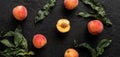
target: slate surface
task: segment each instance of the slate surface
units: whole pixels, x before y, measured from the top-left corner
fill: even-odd
[[[106,47],[105,51],[101,57],[120,57],[120,21],[120,0],[97,0],[103,5],[104,5],[108,19],[109,17],[113,24],[113,26],[111,27],[104,27],[104,31],[99,35],[97,36],[93,36],[88,33],[87,28],[87,23],[92,19],[85,19],[81,17],[75,15],[79,12],[84,11],[91,11],[88,6],[85,5],[79,0],[79,5],[75,10],[69,11],[65,9],[63,4],[63,0],[57,0],[56,5],[52,10],[50,14],[41,22],[35,25],[34,22],[34,21],[37,11],[43,7],[43,5],[45,5],[48,0],[0,0],[0,31],[9,32],[7,31],[14,30],[18,24],[22,25],[23,33],[26,38],[28,41],[29,46],[29,50],[33,50],[34,51],[36,55],[32,56],[33,57],[63,57],[64,53],[67,48],[71,48],[75,46],[73,44],[73,40],[77,40],[80,43],[86,42],[90,44],[94,47],[96,46],[99,41],[105,38],[109,38],[113,40],[112,44],[107,48]],[[12,15],[12,9],[17,5],[24,5],[27,7],[28,11],[28,15],[27,19],[21,22],[16,21]],[[62,34],[57,31],[56,26],[55,28],[56,22],[61,18],[66,18],[70,20],[71,24],[71,28],[70,32],[66,33],[67,34]],[[40,49],[35,49],[32,43],[32,39],[35,34],[38,34],[36,33],[40,33],[44,35],[45,35],[48,41],[47,45],[44,47]],[[80,57],[90,57],[90,55],[89,51],[83,48],[79,48],[77,49],[80,55]],[[0,44],[0,50],[3,50],[4,48],[5,47]]]

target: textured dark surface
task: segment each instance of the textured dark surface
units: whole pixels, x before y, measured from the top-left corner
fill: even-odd
[[[14,30],[18,24],[22,25],[23,33],[26,38],[28,41],[29,46],[29,50],[33,50],[35,52],[35,56],[31,56],[34,57],[63,57],[64,53],[67,48],[71,48],[75,46],[73,44],[73,40],[77,40],[80,43],[86,42],[90,44],[94,47],[96,47],[97,43],[104,38],[109,38],[113,40],[112,44],[107,48],[106,47],[105,51],[101,57],[120,57],[120,21],[120,0],[98,0],[104,7],[106,11],[107,17],[112,21],[113,25],[112,27],[104,27],[104,31],[99,35],[97,36],[93,36],[88,33],[87,28],[87,23],[92,19],[85,19],[81,17],[75,15],[79,12],[84,11],[91,11],[88,6],[85,5],[79,0],[79,4],[77,8],[75,10],[69,11],[65,9],[63,4],[63,0],[57,0],[56,5],[52,10],[50,14],[41,22],[37,23],[35,26],[34,21],[34,20],[38,10],[42,8],[46,3],[49,0],[0,0],[0,31],[4,31],[6,32],[12,30]],[[13,16],[12,13],[12,9],[17,5],[23,5],[27,7],[28,11],[28,15],[27,19],[21,22],[16,21]],[[66,33],[67,34],[62,34],[57,31],[56,26],[55,28],[56,22],[61,18],[66,18],[70,20],[71,24],[71,28],[70,32]],[[47,45],[44,47],[40,49],[35,49],[32,43],[32,39],[35,34],[38,34],[36,33],[40,33],[44,35],[45,35],[48,41]],[[89,51],[83,48],[79,48],[77,49],[80,55],[80,57],[90,57],[90,55]],[[3,50],[4,48],[1,44],[0,46],[0,50]]]

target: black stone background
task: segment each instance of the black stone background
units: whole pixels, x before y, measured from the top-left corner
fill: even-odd
[[[31,57],[63,57],[64,53],[67,48],[72,48],[74,47],[74,43],[73,40],[77,40],[80,43],[86,42],[90,44],[95,48],[99,41],[105,38],[109,38],[113,40],[112,44],[107,48],[106,47],[105,51],[101,57],[120,57],[120,21],[120,0],[98,0],[104,7],[106,11],[107,17],[111,20],[113,24],[112,27],[108,27],[104,26],[104,30],[101,34],[97,36],[93,36],[88,33],[87,28],[87,23],[92,19],[85,19],[79,16],[76,16],[77,13],[83,11],[92,11],[88,6],[84,4],[79,0],[79,4],[77,8],[75,10],[69,11],[65,9],[63,4],[63,0],[57,0],[56,5],[52,10],[50,14],[41,22],[40,22],[35,25],[34,22],[35,17],[38,10],[42,8],[46,3],[49,0],[0,0],[0,31],[2,31],[7,32],[15,29],[18,24],[22,25],[23,33],[27,40],[28,40],[29,50],[33,50],[35,53],[35,55]],[[26,7],[28,11],[28,16],[25,21],[20,22],[15,20],[12,14],[12,9],[18,5],[22,5],[26,6]],[[61,18],[67,18],[71,23],[71,28],[70,32],[66,33],[67,34],[62,34],[57,31],[56,26],[56,22]],[[32,41],[33,36],[38,33],[42,33],[41,34],[45,35],[48,41],[47,45],[44,47],[40,49],[37,49],[33,46]],[[79,48],[75,50],[78,50],[80,57],[90,57],[90,53],[87,49],[83,48]],[[4,47],[1,43],[0,45],[0,50],[3,50],[4,48]]]

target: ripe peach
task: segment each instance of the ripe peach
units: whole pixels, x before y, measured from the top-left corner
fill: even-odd
[[[103,25],[101,21],[97,20],[93,20],[89,22],[88,25],[88,29],[89,33],[93,34],[91,35],[96,35],[100,34],[103,30]]]
[[[15,20],[22,21],[27,17],[27,10],[25,6],[21,5],[18,5],[20,6],[15,6],[17,7],[13,8],[13,16],[17,19]]]
[[[79,57],[79,56],[78,52],[74,49],[72,48],[70,48],[66,50],[64,54],[64,57]]]
[[[79,1],[77,0],[64,0],[64,5],[66,9],[71,10],[72,10],[78,6]]]
[[[57,28],[59,32],[64,33],[68,32],[70,29],[70,24],[69,20],[65,19],[62,19],[58,20],[58,21],[56,25]]]
[[[41,34],[36,34],[35,36],[34,34],[33,41],[33,45],[37,48],[41,48],[47,44],[47,40],[45,36]]]

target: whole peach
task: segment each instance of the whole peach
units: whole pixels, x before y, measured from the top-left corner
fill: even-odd
[[[88,29],[89,33],[93,34],[91,35],[96,35],[100,34],[103,30],[103,25],[101,21],[97,20],[93,20],[89,22],[88,25]]]
[[[45,36],[41,34],[36,34],[35,36],[34,34],[33,41],[33,45],[37,48],[41,48],[47,44],[47,40]]]
[[[80,1],[76,0],[64,0],[64,4],[65,8],[69,10],[73,10],[74,8],[78,6],[78,2]]]
[[[79,57],[79,56],[78,52],[74,49],[72,48],[70,48],[66,50],[64,54],[64,57]]]
[[[27,10],[25,6],[21,5],[18,5],[20,6],[15,6],[17,7],[13,8],[13,16],[17,19],[15,20],[22,21],[27,17]]]

